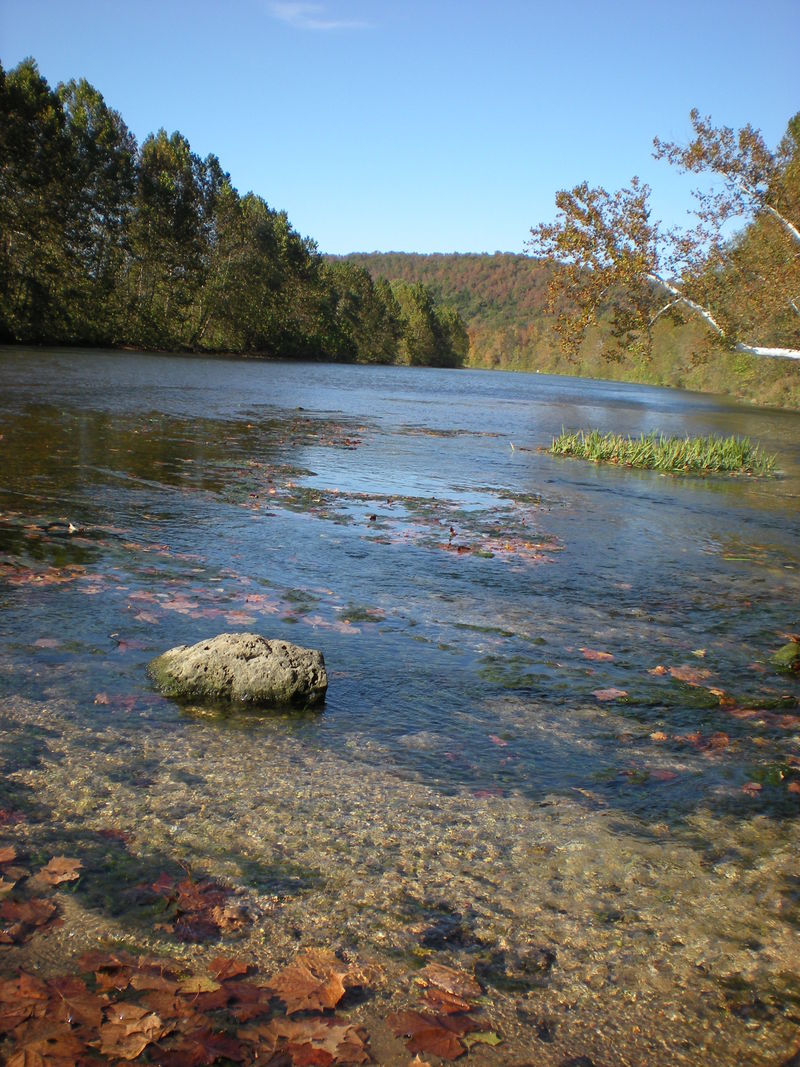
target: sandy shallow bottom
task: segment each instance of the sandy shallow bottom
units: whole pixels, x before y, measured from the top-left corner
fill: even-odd
[[[66,921],[63,928],[3,952],[0,967],[8,975],[22,965],[48,975],[69,970],[70,960],[87,949],[111,943],[197,962],[220,953],[220,942],[183,946],[155,929],[152,915],[132,907],[125,891],[184,865],[196,876],[209,875],[240,888],[253,920],[239,939],[222,946],[270,973],[307,946],[331,947],[372,968],[374,984],[352,1017],[368,1025],[377,1062],[406,1065],[411,1058],[382,1022],[389,1012],[413,1004],[415,969],[431,959],[475,971],[487,991],[486,1014],[505,1043],[497,1049],[473,1048],[468,1062],[555,1065],[582,1054],[598,1065],[780,1064],[794,1050],[800,1022],[798,824],[699,809],[677,829],[658,817],[638,818],[603,806],[601,798],[448,795],[387,770],[366,739],[350,738],[353,759],[315,748],[277,729],[237,728],[185,717],[171,726],[109,710],[108,723],[85,724],[79,707],[57,697],[42,703],[10,696],[1,703],[5,720],[4,801],[19,799],[30,811],[25,821],[1,828],[0,839],[44,860],[53,855],[77,856],[85,863],[80,883],[56,893]],[[123,831],[129,840],[110,839],[109,830]]]

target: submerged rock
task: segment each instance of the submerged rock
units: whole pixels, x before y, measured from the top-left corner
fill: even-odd
[[[800,672],[800,643],[793,641],[780,648],[772,657],[771,661],[773,665],[782,671]]]
[[[191,646],[178,646],[149,662],[148,671],[158,689],[167,696],[186,701],[286,707],[308,707],[323,701],[328,683],[322,652],[249,633],[229,633],[219,635]]]

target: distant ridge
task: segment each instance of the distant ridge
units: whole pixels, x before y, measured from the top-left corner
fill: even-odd
[[[550,274],[550,266],[522,254],[506,253],[442,253],[428,254],[395,252],[383,253],[350,253],[342,258],[366,268],[374,278],[382,276],[392,281],[422,282],[431,288],[438,301],[450,304],[458,310],[469,327],[489,325],[509,327],[527,327],[533,317],[545,315],[546,289]]]
[[[546,262],[518,253],[447,253],[359,252],[325,259],[349,261],[366,269],[374,279],[382,276],[390,281],[421,282],[431,289],[438,304],[454,306],[466,323],[470,344],[468,362],[471,367],[565,374],[663,385],[724,394],[764,404],[797,408],[800,404],[800,367],[780,361],[759,361],[730,352],[709,350],[707,334],[694,323],[678,326],[664,318],[655,324],[653,360],[643,363],[633,353],[622,359],[608,359],[603,327],[590,332],[577,360],[569,362],[561,351],[553,331],[553,317],[547,313],[547,287],[552,267]]]

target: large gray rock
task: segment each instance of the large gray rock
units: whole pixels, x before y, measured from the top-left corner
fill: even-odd
[[[307,707],[322,701],[327,688],[327,676],[322,653],[251,633],[222,634],[191,646],[177,646],[149,663],[148,671],[159,690],[165,695],[190,702],[233,703],[262,706],[284,706]]]

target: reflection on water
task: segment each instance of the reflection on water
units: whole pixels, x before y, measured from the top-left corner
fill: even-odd
[[[95,857],[96,877],[79,902],[86,938],[123,933],[136,920],[116,893],[124,881],[182,861],[243,886],[268,919],[265,939],[251,938],[248,951],[265,960],[288,957],[299,943],[353,947],[399,973],[426,956],[475,967],[492,991],[508,1045],[479,1062],[562,1062],[569,1053],[624,1064],[709,1063],[773,1063],[786,1049],[800,1017],[797,959],[800,730],[797,681],[772,669],[769,656],[799,630],[800,417],[718,403],[712,398],[624,385],[508,375],[4,349],[0,357],[0,691],[4,720],[2,811],[24,813],[30,843]],[[323,714],[212,718],[178,708],[151,692],[143,666],[163,649],[230,629],[254,630],[324,649],[331,682]],[[591,425],[605,431],[748,434],[778,456],[779,480],[685,479],[558,461],[535,450],[561,429]],[[124,849],[98,851],[97,834],[110,828],[134,835]],[[556,955],[545,982],[524,963],[534,949]]]

